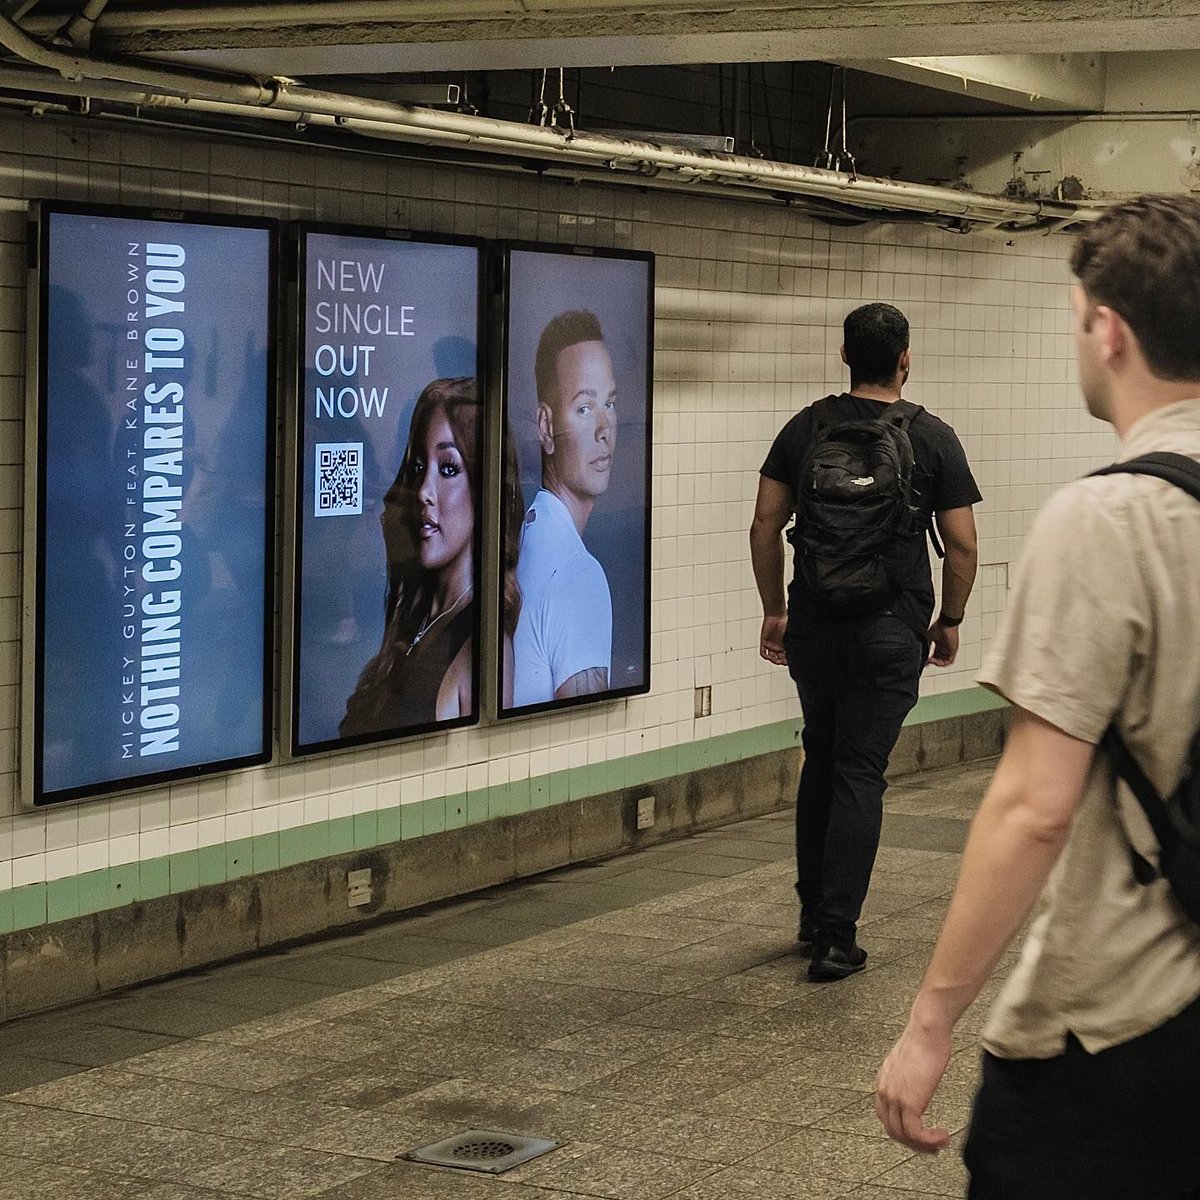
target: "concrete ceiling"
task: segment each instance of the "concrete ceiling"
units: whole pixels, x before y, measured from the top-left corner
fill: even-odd
[[[94,29],[91,48],[99,53],[148,55],[230,70],[304,77],[338,74],[518,69],[542,66],[609,66],[752,61],[829,61],[1035,53],[1200,49],[1200,0],[749,0],[450,0],[364,0],[222,3],[211,0],[111,0]],[[79,0],[43,0],[32,5],[8,0],[7,8],[30,9],[22,22],[32,33],[52,34],[79,9]]]

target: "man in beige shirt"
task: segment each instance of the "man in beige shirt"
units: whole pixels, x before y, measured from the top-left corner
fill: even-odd
[[[973,824],[946,922],[907,1026],[879,1072],[876,1109],[889,1135],[919,1151],[935,1152],[947,1143],[947,1130],[925,1128],[923,1116],[948,1063],[954,1027],[1037,902],[1029,934],[984,1032],[984,1073],[964,1157],[971,1175],[970,1200],[1177,1200],[1200,1195],[1200,1087],[1200,928],[1183,914],[1164,879],[1138,883],[1132,850],[1154,864],[1159,851],[1144,815],[1097,745],[1112,721],[1160,795],[1170,795],[1186,772],[1188,747],[1200,723],[1200,505],[1176,486],[1146,476],[1121,474],[1083,479],[1062,489],[1038,516],[1022,558],[1005,622],[979,679],[1014,703],[1015,719],[1005,751]],[[1121,440],[1120,460],[1168,450],[1200,459],[1200,200],[1146,196],[1113,208],[1081,235],[1072,255],[1074,324],[1081,387],[1090,413],[1112,424]]]

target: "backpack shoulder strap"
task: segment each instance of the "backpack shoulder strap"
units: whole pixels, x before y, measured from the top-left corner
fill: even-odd
[[[906,433],[913,420],[921,413],[925,411],[923,407],[907,400],[902,399],[892,404],[885,419],[894,424],[898,424]]]
[[[1126,782],[1144,812],[1159,845],[1165,848],[1173,845],[1176,835],[1166,805],[1121,736],[1114,721],[1106,730],[1099,745],[1112,763],[1117,775]],[[1142,885],[1155,881],[1159,874],[1157,869],[1130,846],[1130,851],[1135,876]]]
[[[1186,455],[1165,451],[1146,454],[1123,462],[1116,463],[1091,473],[1097,476],[1115,474],[1142,474],[1162,479],[1180,488],[1200,502],[1200,462]]]
[[[1167,806],[1120,735],[1114,722],[1107,729],[1100,744],[1114,766],[1117,775],[1126,782],[1141,806],[1160,846],[1172,846],[1177,836]],[[1164,451],[1147,454],[1094,471],[1090,475],[1137,474],[1159,478],[1178,487],[1200,502],[1200,462],[1186,455]],[[1131,849],[1135,877],[1143,884],[1151,882],[1160,874],[1152,865]]]

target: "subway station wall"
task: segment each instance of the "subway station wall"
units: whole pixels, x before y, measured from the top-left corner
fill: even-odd
[[[921,686],[926,706],[969,704],[975,668],[1005,606],[1008,572],[1036,510],[1056,487],[1112,457],[1111,431],[1086,415],[1076,392],[1069,318],[1066,238],[972,238],[890,223],[839,229],[778,208],[449,167],[0,114],[0,932],[446,828],[607,790],[630,762],[684,770],[691,748],[718,744],[777,748],[799,711],[787,673],[758,659],[759,608],[748,561],[747,536],[759,464],[775,432],[798,407],[845,384],[837,353],[843,314],[868,299],[895,302],[912,321],[914,365],[908,395],[955,425],[986,497],[978,510],[981,568],[954,669],[928,672]],[[25,812],[17,806],[27,201],[40,198],[170,208],[647,250],[657,255],[651,692],[587,709],[461,729],[45,811]],[[697,686],[711,686],[712,715],[694,717]]]

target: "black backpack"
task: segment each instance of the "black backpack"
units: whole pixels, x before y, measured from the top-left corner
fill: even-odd
[[[1192,739],[1185,775],[1172,795],[1163,800],[1122,739],[1114,721],[1105,732],[1100,745],[1110,759],[1118,776],[1127,783],[1142,807],[1161,849],[1157,868],[1131,847],[1134,876],[1141,885],[1147,885],[1162,877],[1168,882],[1180,907],[1195,922],[1200,924],[1200,730]],[[1160,451],[1109,466],[1092,474],[1099,475],[1123,473],[1152,475],[1176,485],[1200,501],[1200,463],[1184,455]]]
[[[825,410],[837,397],[830,397],[813,404],[814,433],[803,462],[796,494],[796,522],[787,535],[796,552],[798,571],[821,608],[836,617],[863,615],[884,609],[900,589],[915,550],[927,527],[913,499],[914,456],[908,429],[923,407],[903,400],[891,404],[886,414],[874,420],[826,423]]]

